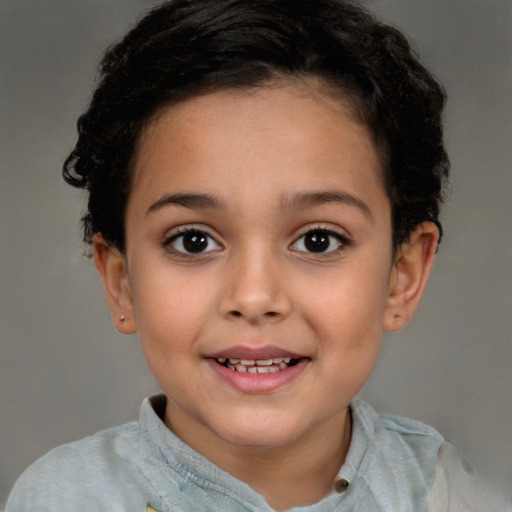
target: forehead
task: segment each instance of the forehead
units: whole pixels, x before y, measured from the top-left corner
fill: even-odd
[[[349,98],[325,92],[316,81],[277,84],[246,90],[227,90],[196,97],[162,109],[150,122],[141,137],[136,151],[131,195],[143,189],[154,201],[163,187],[189,192],[200,188],[221,196],[225,193],[232,199],[250,201],[265,184],[285,202],[287,193],[301,193],[306,189],[335,189],[341,186],[356,191],[370,184],[377,190],[383,192],[382,175],[378,152],[368,129],[356,115]]]

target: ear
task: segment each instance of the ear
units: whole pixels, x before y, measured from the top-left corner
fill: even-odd
[[[390,277],[389,290],[383,324],[384,331],[392,332],[401,328],[410,320],[418,306],[426,286],[434,261],[439,239],[439,229],[433,222],[423,222],[411,234],[409,241],[405,242],[397,251]]]
[[[117,249],[113,247],[105,241],[101,234],[96,234],[93,239],[94,257],[95,264],[101,276],[112,317],[113,323],[117,330],[124,334],[133,334],[137,329],[134,317],[132,295],[128,277],[127,266],[125,256]]]

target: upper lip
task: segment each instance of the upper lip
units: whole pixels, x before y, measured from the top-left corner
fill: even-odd
[[[305,356],[289,351],[273,345],[267,345],[256,348],[241,345],[236,345],[207,355],[204,357],[219,359],[217,358],[253,360],[265,360],[277,358],[286,358],[297,359],[305,357]]]

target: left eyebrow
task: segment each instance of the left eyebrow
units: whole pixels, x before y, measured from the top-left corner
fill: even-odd
[[[217,198],[208,194],[179,193],[181,194],[166,194],[150,205],[146,212],[146,216],[151,213],[159,210],[168,205],[178,205],[187,208],[203,210],[214,209],[220,209],[222,206]]]
[[[282,204],[282,210],[301,210],[333,202],[351,206],[356,208],[372,221],[374,220],[370,208],[365,202],[353,195],[344,191],[334,190],[327,191],[316,191],[299,193],[290,198],[286,198]]]

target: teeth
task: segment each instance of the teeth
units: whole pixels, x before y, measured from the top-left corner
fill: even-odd
[[[233,358],[226,358],[222,357],[216,359],[221,365],[228,361],[227,367],[232,370],[247,373],[273,373],[278,371],[287,369],[292,358],[279,358],[256,360],[248,360]]]
[[[256,363],[259,366],[268,366],[272,365],[274,361],[272,359],[269,359],[265,360],[257,360]]]

